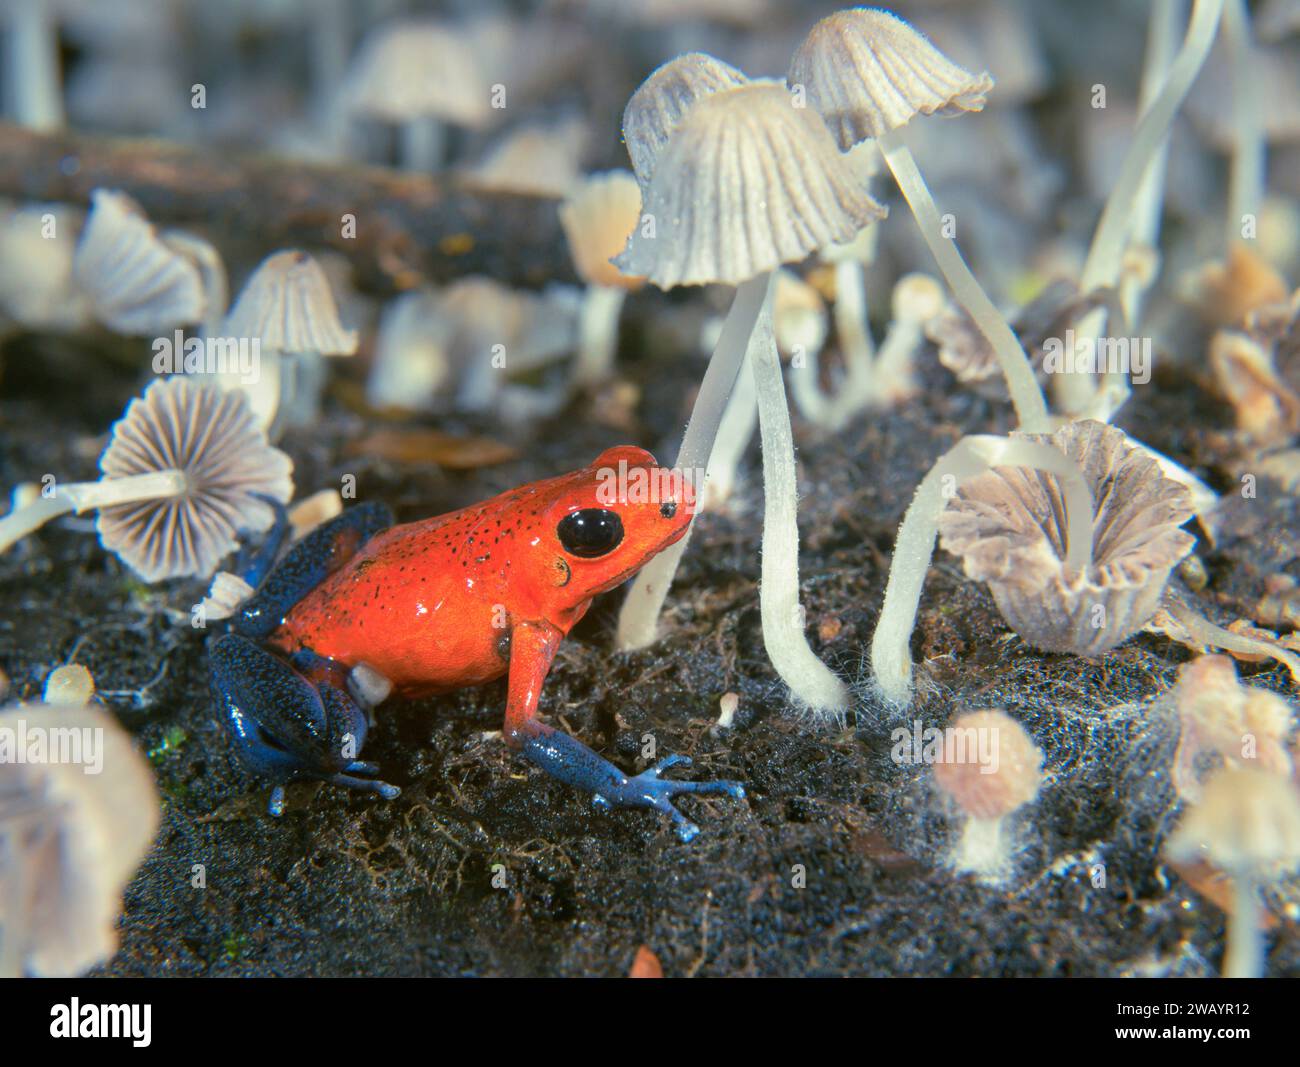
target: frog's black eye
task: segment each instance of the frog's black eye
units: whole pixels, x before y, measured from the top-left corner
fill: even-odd
[[[568,553],[581,558],[596,558],[613,551],[621,542],[624,536],[623,524],[618,514],[607,509],[590,508],[569,513],[557,526],[557,535],[563,547]]]

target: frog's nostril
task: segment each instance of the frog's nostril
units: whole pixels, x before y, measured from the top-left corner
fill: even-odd
[[[666,519],[670,519],[674,517],[677,511],[677,506],[676,502],[669,501],[662,504],[660,510],[661,515]]]

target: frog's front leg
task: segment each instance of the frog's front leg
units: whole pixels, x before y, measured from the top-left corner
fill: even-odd
[[[632,778],[574,738],[537,720],[539,694],[563,634],[553,627],[542,624],[518,624],[512,630],[508,698],[504,733],[507,743],[558,780],[593,793],[593,802],[600,807],[623,806],[652,808],[670,816],[681,840],[690,842],[700,831],[673,806],[670,798],[681,793],[712,793],[744,798],[744,787],[738,782],[722,780],[699,782],[677,781],[660,777],[663,771],[675,765],[689,765],[689,757],[677,755],[669,756]]]
[[[368,725],[367,711],[348,693],[345,673],[338,666],[308,650],[295,654],[291,663],[253,641],[238,634],[226,634],[214,640],[210,648],[212,691],[224,720],[234,738],[239,755],[249,768],[275,782],[269,806],[272,816],[283,813],[285,783],[309,777],[375,793],[390,799],[399,795],[399,788],[373,778],[378,768],[356,758],[363,745]]]

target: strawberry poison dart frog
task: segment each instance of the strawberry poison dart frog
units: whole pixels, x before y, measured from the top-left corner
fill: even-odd
[[[663,778],[662,771],[690,760],[673,755],[631,777],[572,737],[538,720],[539,696],[559,645],[598,594],[612,590],[686,532],[695,506],[692,486],[679,473],[658,467],[649,452],[629,446],[609,449],[583,470],[521,487],[449,514],[394,527],[388,507],[373,502],[356,506],[296,542],[277,563],[286,528],[283,515],[246,567],[244,577],[257,591],[233,616],[229,630],[210,642],[212,693],[245,765],[274,783],[270,813],[283,812],[285,782],[311,777],[395,798],[400,790],[377,779],[378,767],[358,758],[376,704],[391,696],[413,698],[485,683],[509,674],[503,738],[507,744],[559,780],[593,793],[596,805],[650,807],[670,816],[683,841],[699,832],[670,802],[677,793],[712,793],[744,797],[743,786],[731,781],[692,782]]]

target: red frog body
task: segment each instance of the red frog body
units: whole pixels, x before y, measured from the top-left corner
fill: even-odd
[[[696,501],[689,479],[656,465],[650,453],[627,445],[605,451],[584,469],[524,486],[449,514],[389,528],[387,509],[372,504],[354,508],[299,542],[271,572],[225,634],[212,646],[213,688],[242,755],[252,768],[278,781],[271,809],[283,808],[282,782],[313,776],[395,797],[397,789],[372,778],[373,767],[356,759],[374,705],[390,696],[419,697],[486,683],[509,673],[505,741],[556,777],[592,791],[598,804],[649,806],[671,814],[684,840],[698,832],[667,801],[676,792],[744,793],[736,782],[687,782],[660,778],[661,771],[685,759],[672,756],[632,779],[574,739],[543,724],[536,717],[541,688],[560,641],[584,615],[594,597],[623,583],[651,558],[686,534]],[[272,706],[293,705],[287,723]]]

